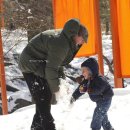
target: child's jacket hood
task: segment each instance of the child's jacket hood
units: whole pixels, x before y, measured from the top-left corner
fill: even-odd
[[[93,77],[94,77],[99,74],[99,67],[97,62],[94,58],[90,58],[88,59],[81,64],[81,67],[87,67],[91,70]]]

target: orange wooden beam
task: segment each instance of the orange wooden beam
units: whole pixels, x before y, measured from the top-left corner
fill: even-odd
[[[7,100],[6,87],[5,75],[4,64],[3,50],[2,43],[1,26],[0,29],[0,84],[1,90],[2,104],[2,112],[3,114],[7,114],[8,112]],[[0,1],[0,6],[1,6],[3,1],[1,0]]]
[[[119,40],[119,34],[118,23],[117,19],[118,21],[117,8],[117,1],[115,0],[110,0],[110,4],[111,20],[111,24],[112,36],[112,40],[113,54],[114,70],[114,75],[115,87],[118,88],[122,88],[123,86],[123,81],[121,77],[122,77],[121,74],[121,66],[120,55]]]
[[[4,63],[3,52],[2,43],[1,30],[0,31],[0,84],[1,90],[2,104],[2,112],[3,114],[7,114],[8,113],[7,100],[6,87],[5,76]]]
[[[95,34],[96,32],[95,36],[98,36],[96,38],[97,44],[96,45],[98,57],[98,60],[100,72],[103,76],[104,74],[104,67],[103,60],[102,45],[102,41],[101,32],[101,28],[100,24],[101,26],[100,21],[100,14],[99,9],[100,11],[99,6],[99,0],[93,0],[95,1],[94,4],[95,9],[94,7],[95,15],[95,24],[96,26],[95,31],[96,29]]]
[[[3,0],[0,0],[0,20],[1,18],[0,23],[0,27],[4,27],[4,22],[3,9]]]

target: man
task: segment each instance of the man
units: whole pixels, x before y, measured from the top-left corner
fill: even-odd
[[[36,112],[34,116],[31,128],[31,130],[55,130],[55,127],[53,118],[50,112],[51,106],[51,100],[52,102],[55,97],[55,92],[56,94],[59,90],[59,79],[58,72],[61,66],[65,66],[71,62],[82,45],[83,43],[87,42],[88,37],[88,33],[86,29],[83,25],[81,25],[79,20],[77,19],[72,19],[68,21],[67,21],[62,31],[57,33],[56,35],[55,31],[46,31],[39,34],[34,37],[30,40],[28,45],[25,48],[22,53],[20,57],[19,66],[23,74],[28,86],[32,96],[36,104]]]

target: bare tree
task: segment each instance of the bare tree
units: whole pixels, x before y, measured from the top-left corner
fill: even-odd
[[[105,30],[106,36],[110,30],[110,4],[109,0],[100,0],[100,10],[101,24],[104,25],[105,25]]]
[[[4,4],[5,10],[4,8],[5,25],[8,29],[23,28],[25,28],[27,30],[28,34],[28,38],[29,40],[35,35],[42,31],[44,31],[48,29],[52,29],[53,28],[53,24],[52,7],[52,1],[50,0],[5,0]]]

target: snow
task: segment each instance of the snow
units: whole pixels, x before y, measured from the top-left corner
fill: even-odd
[[[90,100],[87,94],[85,94],[78,100],[72,105],[68,104],[72,93],[76,88],[79,85],[75,83],[69,78],[66,78],[66,80],[61,79],[61,86],[58,104],[56,105],[52,105],[52,114],[55,120],[55,122],[57,130],[73,130],[71,129],[78,130],[90,130],[90,125],[92,118],[93,112],[95,107],[95,103]],[[4,46],[4,54],[6,54],[6,57],[11,59],[10,62],[14,65],[7,66],[5,67],[6,75],[6,83],[11,86],[20,90],[16,92],[12,92],[8,91],[7,93],[8,103],[8,107],[10,113],[13,108],[14,108],[16,104],[15,102],[18,98],[25,99],[29,101],[31,101],[31,96],[25,82],[19,79],[15,80],[13,78],[22,76],[22,74],[18,67],[17,62],[14,57],[14,55],[16,55],[20,53],[26,45],[27,43],[26,31],[24,30],[19,30],[21,29],[13,31],[9,32],[10,31],[5,30],[2,32],[3,36]],[[108,115],[111,122],[115,130],[129,130],[130,128],[129,124],[130,118],[130,80],[125,78],[126,82],[125,83],[127,87],[122,89],[114,89],[114,93],[115,95],[113,98],[112,104],[109,110]],[[35,105],[29,105],[31,106],[24,107],[20,109],[19,109],[12,113],[7,115],[0,115],[0,130],[30,130],[30,126],[35,112]],[[80,68],[80,64],[87,58],[83,57],[81,58],[75,58],[70,65],[75,68],[73,69],[71,68],[65,69],[65,74],[69,76],[73,76],[75,77],[81,74]],[[103,53],[111,62],[112,58],[112,45],[111,36],[109,35],[104,35],[102,36],[103,42]],[[109,71],[107,66],[104,62],[105,75],[109,77],[109,81],[111,85],[114,85],[114,81],[113,76]],[[10,50],[13,45],[15,47],[10,51],[8,50]]]
[[[78,130],[86,130],[86,129],[90,130],[90,125],[94,108],[95,108],[95,103],[91,101],[90,100],[88,97],[82,98],[76,101],[72,106],[70,105],[69,104],[69,100],[65,101],[65,97],[66,98],[70,99],[65,95],[64,99],[61,100],[64,102],[58,101],[60,102],[56,105],[52,105],[52,114],[55,120],[55,122],[57,130],[73,130],[71,129]],[[115,95],[113,98],[112,104],[109,110],[108,115],[111,122],[115,129],[116,130],[129,130],[130,128],[129,124],[130,118],[130,89],[126,88],[124,89],[115,89],[114,91]],[[0,130],[29,130],[30,128],[31,123],[35,110],[35,105],[30,105],[32,106],[25,107],[18,110],[11,114],[0,116]],[[65,82],[63,86],[65,85],[65,86],[69,83]],[[128,94],[127,92],[128,90]]]

